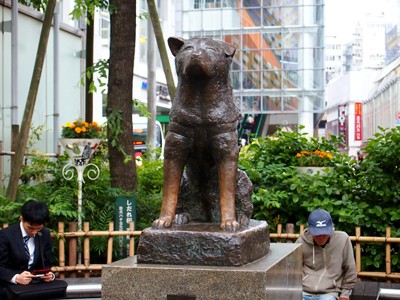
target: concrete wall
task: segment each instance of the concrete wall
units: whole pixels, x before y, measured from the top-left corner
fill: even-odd
[[[35,145],[38,150],[48,153],[56,152],[54,145],[54,130],[61,132],[61,125],[68,121],[72,121],[83,116],[84,111],[83,100],[83,87],[79,84],[84,65],[81,56],[83,45],[83,32],[67,25],[60,23],[59,40],[59,94],[60,128],[53,128],[54,112],[54,30],[51,30],[44,64],[33,117],[32,127],[44,126],[44,130],[41,136],[41,140]],[[21,125],[35,61],[44,15],[28,7],[18,5],[18,40],[17,47],[18,66],[12,66],[12,47],[11,24],[12,13],[11,6],[11,0],[0,1],[0,23],[5,25],[0,33],[0,139],[3,143],[3,151],[11,151],[12,99],[12,69],[17,68],[17,77],[18,91],[16,124]],[[4,155],[2,172],[5,176],[9,173],[9,157]]]

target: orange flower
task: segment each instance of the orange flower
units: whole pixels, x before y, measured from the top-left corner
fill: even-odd
[[[72,122],[67,122],[62,126],[62,130],[61,135],[64,138],[99,138],[100,136],[100,129],[97,122],[94,122],[90,123],[85,121],[79,120]]]

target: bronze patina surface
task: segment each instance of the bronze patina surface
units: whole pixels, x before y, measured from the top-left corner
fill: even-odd
[[[238,231],[241,225],[248,225],[253,209],[251,201],[252,185],[246,174],[238,171],[238,147],[237,124],[239,117],[239,111],[232,90],[229,74],[232,61],[236,50],[234,46],[224,42],[210,38],[199,38],[185,39],[172,37],[167,40],[175,59],[178,81],[177,91],[170,113],[170,124],[166,139],[164,154],[164,177],[163,198],[160,216],[153,223],[153,228],[169,228],[173,223],[182,224],[192,221],[218,223],[223,230],[233,232]]]
[[[141,235],[137,253],[137,263],[160,264],[194,265],[229,266],[242,266],[261,258],[268,254],[270,246],[268,224],[264,221],[251,220],[248,226],[241,226],[241,230],[233,233],[224,231],[219,228],[218,224],[212,223],[197,223],[191,222],[184,225],[173,225],[171,228],[162,230],[149,228],[144,230]]]

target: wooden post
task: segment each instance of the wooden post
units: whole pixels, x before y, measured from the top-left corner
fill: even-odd
[[[391,274],[391,245],[387,240],[387,239],[391,237],[391,228],[387,226],[386,231],[386,267],[386,273],[387,275]]]
[[[113,238],[111,234],[114,230],[114,222],[110,221],[112,222],[109,222],[109,232],[110,234],[108,238],[107,256],[107,264],[113,263],[112,262],[113,244]]]
[[[134,236],[132,236],[130,237],[129,252],[129,256],[134,256],[135,251],[134,244],[135,240]],[[132,220],[130,223],[130,226],[129,230],[133,232],[134,230],[134,223]]]
[[[62,222],[58,222],[58,232],[61,236],[62,237],[58,239],[59,249],[59,266],[61,267],[65,267],[65,243],[64,238],[62,235],[64,232],[64,223]],[[65,272],[63,272],[60,274],[60,278],[65,278]]]
[[[279,238],[282,233],[282,224],[277,224],[277,234]]]
[[[77,264],[77,237],[72,237],[74,238],[70,238],[68,242],[69,250],[69,260],[68,265],[71,266],[76,266]],[[77,230],[77,222],[70,222],[68,226],[68,231],[71,232],[76,232]],[[70,277],[74,278],[77,277],[77,273],[74,271],[70,273]]]
[[[355,235],[356,235],[356,252],[355,256],[356,260],[356,270],[358,274],[361,270],[361,246],[359,240],[359,238],[361,234],[361,229],[360,227],[356,227]]]
[[[292,223],[287,223],[286,226],[286,233],[290,234],[294,234],[294,224]],[[286,243],[293,243],[293,241],[291,239],[287,238],[286,241]]]
[[[89,237],[85,235],[84,240],[83,252],[84,252],[84,265],[87,269],[90,265],[90,241]],[[83,229],[83,231],[87,234],[89,231],[89,222],[84,222]],[[90,277],[90,273],[89,272],[85,272],[84,277],[86,278]]]

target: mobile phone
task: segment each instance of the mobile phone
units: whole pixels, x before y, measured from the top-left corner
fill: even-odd
[[[45,275],[46,274],[51,271],[51,268],[46,268],[44,269],[35,270],[31,273],[34,275],[36,275],[36,277],[41,277]]]

